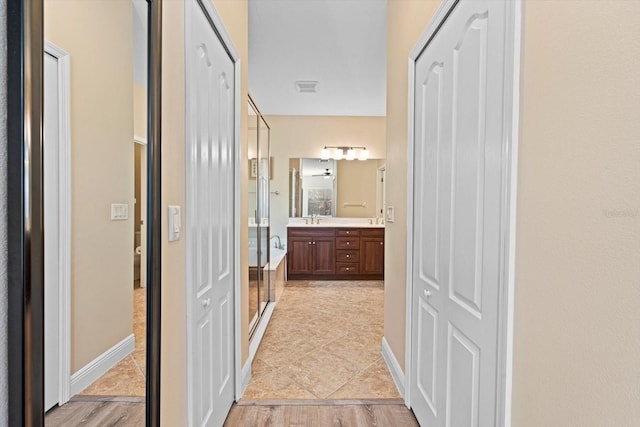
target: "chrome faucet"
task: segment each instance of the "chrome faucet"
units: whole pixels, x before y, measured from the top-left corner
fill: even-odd
[[[278,249],[283,249],[283,246],[280,238],[279,235],[275,235],[271,237],[270,240],[273,240],[275,238],[277,239],[277,243],[274,247]]]

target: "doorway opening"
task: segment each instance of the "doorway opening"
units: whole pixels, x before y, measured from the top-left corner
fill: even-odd
[[[385,3],[367,2],[366,17],[354,2],[305,2],[249,3],[249,91],[270,127],[270,153],[265,163],[269,165],[268,263],[273,264],[276,253],[284,260],[280,270],[273,265],[271,283],[273,310],[263,335],[254,334],[250,344],[248,362],[251,378],[242,400],[289,399],[343,400],[348,399],[400,399],[400,395],[383,359],[381,346],[383,334],[385,227],[382,211],[385,195],[381,185],[386,153],[385,110],[385,56],[379,54],[386,46]],[[318,80],[301,78],[312,70],[319,75]],[[309,55],[308,46],[316,46],[313,55]],[[249,222],[254,212],[249,208]]]

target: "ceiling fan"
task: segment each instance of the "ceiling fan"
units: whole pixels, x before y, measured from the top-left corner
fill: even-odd
[[[311,176],[316,177],[329,177],[333,176],[333,172],[328,168],[327,167],[323,173],[311,175]]]

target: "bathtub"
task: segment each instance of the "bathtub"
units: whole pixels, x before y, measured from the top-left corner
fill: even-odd
[[[275,270],[286,257],[286,251],[282,249],[272,248],[271,247],[270,252],[271,261],[265,265],[265,270],[271,270],[269,271]],[[273,266],[273,268],[270,267]]]
[[[284,286],[287,281],[287,251],[281,249],[271,248],[271,262],[265,266],[265,272],[269,270],[269,278],[271,285],[269,288],[269,301],[278,301],[284,290]]]
[[[258,262],[257,247],[253,246],[249,246],[249,257],[248,261],[249,263],[249,267],[256,267],[258,266]],[[261,255],[261,261],[260,265],[265,265],[267,262],[267,253],[265,248],[263,248]],[[272,249],[272,253],[273,251],[275,249]]]
[[[286,280],[286,251],[281,249],[274,248],[270,248],[271,261],[266,264],[266,250],[262,254],[263,273],[266,275],[268,274],[270,279],[269,300],[272,301],[276,301],[282,293]],[[250,278],[252,275],[256,276],[257,262],[257,247],[249,247],[249,260]]]

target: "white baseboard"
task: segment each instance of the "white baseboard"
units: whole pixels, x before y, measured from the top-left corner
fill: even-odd
[[[245,364],[242,368],[241,375],[241,389],[239,394],[237,395],[240,397],[243,395],[250,381],[252,373],[252,361],[248,359]]]
[[[275,308],[275,302],[271,302],[267,305],[249,344],[249,356],[241,370],[240,385],[241,389],[237,395],[238,400],[243,394],[250,381],[252,373],[251,369],[252,363],[257,352],[257,350],[264,335],[268,324]]]
[[[384,336],[382,339],[382,352],[383,358],[390,372],[396,386],[401,396],[404,398],[405,384],[405,378],[404,373],[401,368],[395,356],[391,350],[387,341]]]
[[[81,392],[85,389],[134,350],[135,346],[135,341],[134,334],[131,334],[70,376],[70,396],[73,396]]]
[[[275,302],[270,302],[267,306],[251,339],[249,346],[249,353],[248,362],[252,362],[262,339],[266,330],[268,324],[275,308]]]

